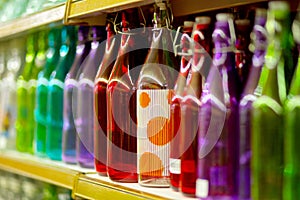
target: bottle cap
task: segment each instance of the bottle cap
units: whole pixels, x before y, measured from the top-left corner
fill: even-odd
[[[263,8],[257,8],[255,11],[255,15],[258,17],[262,17],[266,18],[267,16],[267,10]]]
[[[193,27],[194,22],[192,21],[184,21],[184,27],[189,28],[189,27]]]
[[[201,17],[196,17],[195,20],[196,23],[203,24],[210,24],[211,20],[211,18],[207,16],[199,16]]]
[[[220,13],[216,15],[216,16],[217,21],[228,21],[229,19],[233,19],[233,15],[228,13]]]
[[[250,20],[246,19],[239,19],[235,20],[236,25],[238,25],[245,26],[250,25]]]
[[[294,20],[292,27],[292,30],[295,42],[298,44],[300,44],[300,13],[299,11],[295,19]]]

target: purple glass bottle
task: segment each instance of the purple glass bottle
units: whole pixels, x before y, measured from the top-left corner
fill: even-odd
[[[217,20],[215,24],[215,29],[212,35],[215,49],[213,57],[213,61],[202,95],[202,104],[199,113],[198,154],[199,158],[198,163],[198,178],[196,184],[196,195],[202,199],[229,199],[236,198],[237,192],[237,186],[238,146],[238,102],[237,87],[239,83],[238,75],[235,67],[234,40],[234,32],[233,17],[229,14],[220,13],[216,16]]]
[[[252,65],[250,69],[249,74],[244,90],[242,94],[241,99],[239,106],[239,127],[240,131],[239,158],[239,199],[243,200],[250,199],[250,190],[251,178],[250,171],[251,149],[250,138],[251,128],[251,115],[252,103],[258,98],[253,94],[256,88],[260,77],[262,67],[264,64],[267,45],[267,32],[265,28],[267,13],[266,9],[256,9],[255,24],[253,28],[253,32],[251,33],[252,43],[249,48],[255,51],[252,58]]]
[[[76,155],[75,151],[76,147],[76,134],[77,134],[74,121],[72,105],[74,87],[77,87],[77,83],[76,76],[80,66],[90,51],[91,45],[90,41],[88,41],[89,27],[87,26],[81,26],[78,30],[78,41],[76,49],[76,53],[74,61],[70,70],[66,76],[65,82],[64,93],[63,119],[63,123],[62,154],[62,160],[67,163],[76,163]]]
[[[92,27],[92,36],[93,40],[91,44],[91,50],[89,54],[85,60],[82,64],[83,68],[82,72],[79,74],[78,79],[77,105],[72,104],[77,107],[77,115],[75,121],[76,128],[78,132],[76,142],[76,153],[77,161],[81,167],[85,167],[92,168],[94,167],[94,109],[94,80],[103,56],[105,49],[105,42],[103,42],[106,38],[106,34],[105,27],[98,27],[94,26],[96,27]]]

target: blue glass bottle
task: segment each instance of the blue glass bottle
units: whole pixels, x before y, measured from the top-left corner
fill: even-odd
[[[55,68],[58,62],[59,58],[59,51],[61,44],[61,27],[52,27],[48,34],[48,47],[46,55],[46,62],[44,68],[38,75],[36,94],[36,102],[34,114],[35,120],[34,136],[35,140],[35,154],[42,157],[46,155],[46,125],[48,98],[48,86],[50,78],[51,73]]]
[[[77,133],[74,121],[73,111],[72,107],[74,98],[73,97],[73,92],[75,88],[77,88],[78,83],[77,82],[76,77],[79,69],[84,60],[87,56],[90,51],[91,47],[91,43],[89,39],[89,34],[90,26],[80,26],[78,30],[78,40],[76,50],[76,55],[74,61],[70,70],[66,76],[65,80],[64,95],[63,119],[63,127],[62,150],[62,160],[67,163],[76,163],[76,138]],[[75,106],[77,104],[74,102]]]

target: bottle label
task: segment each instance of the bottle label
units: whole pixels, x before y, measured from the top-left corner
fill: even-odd
[[[137,131],[138,141],[137,145],[138,161],[138,173],[142,175],[149,176],[160,177],[165,176],[169,176],[169,165],[170,147],[170,143],[172,139],[172,135],[169,130],[170,122],[170,106],[172,95],[172,91],[167,89],[159,90],[153,90],[137,90],[137,122],[138,126]]]
[[[28,86],[29,88],[34,87],[38,86],[37,85],[37,80],[33,79],[30,79],[28,82]]]
[[[208,197],[209,189],[209,184],[208,180],[202,179],[197,179],[196,182],[196,196],[200,198],[204,198]]]
[[[180,159],[176,159],[170,158],[170,169],[169,167],[170,173],[175,174],[180,174],[181,172],[181,161]]]

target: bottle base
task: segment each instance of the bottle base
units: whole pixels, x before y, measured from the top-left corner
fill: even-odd
[[[137,173],[125,172],[113,169],[108,169],[108,173],[107,171],[108,176],[112,181],[128,183],[137,183],[138,181],[138,177]]]
[[[166,187],[164,188],[170,187],[170,181],[169,177],[159,177],[151,176],[153,177],[147,176],[140,176],[139,179],[139,184],[146,187]]]

